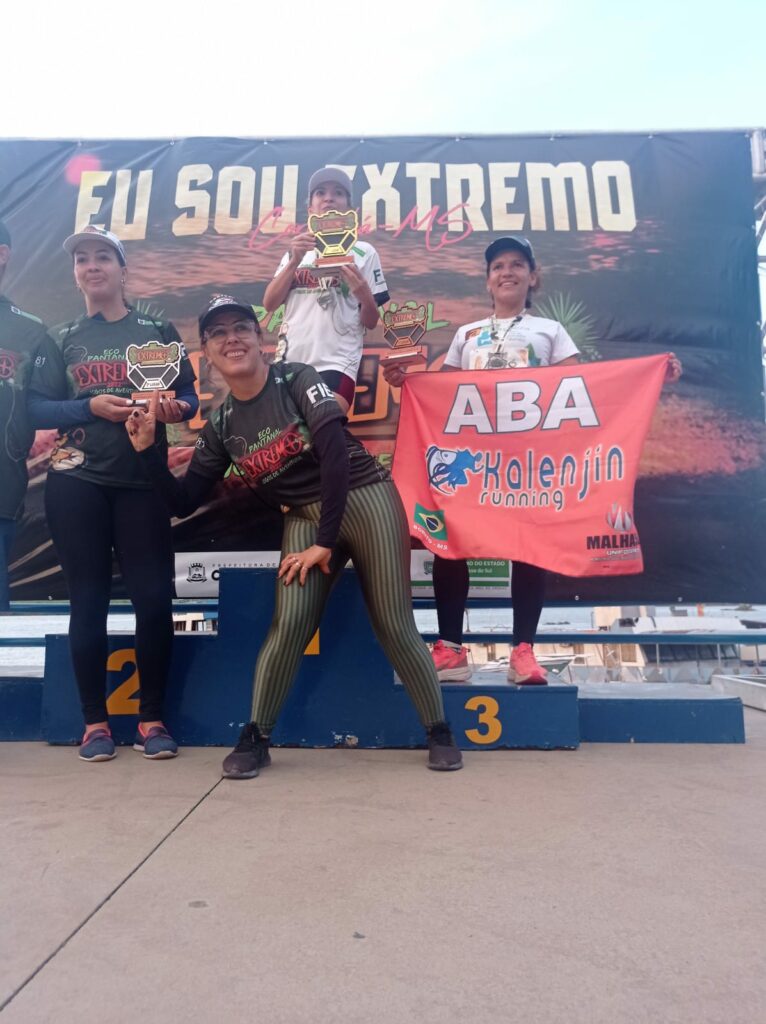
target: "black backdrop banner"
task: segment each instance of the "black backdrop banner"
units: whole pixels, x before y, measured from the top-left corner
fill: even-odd
[[[185,465],[198,431],[224,391],[200,356],[195,317],[212,291],[230,291],[258,306],[291,236],[306,224],[307,179],[326,162],[342,167],[352,176],[362,238],[376,245],[395,308],[411,303],[428,307],[428,367],[438,369],[457,326],[489,314],[482,251],[495,236],[519,232],[532,240],[543,275],[535,310],[563,322],[587,360],[625,358],[673,350],[685,366],[681,382],[665,389],[645,449],[634,505],[647,563],[641,577],[577,580],[553,577],[550,599],[615,603],[697,601],[765,601],[766,450],[750,141],[742,131],[644,135],[420,137],[255,140],[202,138],[174,140],[0,141],[0,213],[13,235],[12,263],[2,286],[6,295],[53,326],[83,312],[61,241],[90,222],[116,232],[127,248],[131,302],[175,322],[197,367],[202,405],[198,418],[175,431],[172,466]],[[278,548],[280,524],[231,478],[202,511],[173,527],[177,551],[257,551]],[[43,519],[41,491],[54,435],[41,431],[30,458],[31,486],[12,566],[13,599],[65,596],[65,588]],[[399,399],[382,378],[379,359],[388,351],[380,326],[368,333],[351,423],[354,431],[382,458],[394,449]],[[282,314],[261,310],[262,325],[273,346]]]

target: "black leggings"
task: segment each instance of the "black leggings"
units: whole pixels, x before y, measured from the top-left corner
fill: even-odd
[[[172,647],[173,554],[169,516],[165,507],[154,491],[100,485],[51,471],[46,482],[45,507],[51,534],[69,588],[71,609],[69,633],[71,655],[86,725],[107,720],[105,688],[107,649],[107,620],[112,578],[112,553],[113,549],[136,614],[136,661],[140,682],[140,721],[160,720]]]
[[[462,644],[463,630],[463,619],[469,591],[469,576],[467,560],[448,560],[435,555],[433,571],[433,582],[440,638],[456,644]],[[544,569],[522,562],[512,561],[511,594],[513,606],[513,644],[534,643],[537,628],[543,607],[547,574]]]

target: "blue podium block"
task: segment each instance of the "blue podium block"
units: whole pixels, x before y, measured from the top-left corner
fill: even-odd
[[[318,633],[317,653],[306,653],[272,739],[275,745],[387,747],[424,746],[424,732],[404,687],[398,682],[371,629],[354,571],[346,570],[332,594]],[[175,636],[165,718],[169,728],[180,744],[233,746],[243,723],[249,720],[255,659],[272,618],[275,581],[274,570],[223,570],[220,582],[218,634],[183,634]],[[465,749],[522,748],[575,748],[580,744],[576,686],[520,688],[505,685],[488,687],[444,685],[445,710],[459,745]],[[76,743],[84,731],[66,636],[47,636],[42,709],[42,735],[51,743]],[[117,743],[131,743],[135,735],[138,685],[132,635],[114,635],[109,638],[108,681],[110,723]]]
[[[449,684],[442,687],[445,711],[458,743],[462,749],[576,749],[580,743],[577,698],[577,687],[569,685],[521,687],[511,685],[467,686]]]
[[[31,741],[40,739],[40,729],[42,694],[42,679],[35,676],[0,677],[0,742],[11,741]]]
[[[612,683],[608,684],[588,684],[581,687],[579,695],[580,735],[583,742],[626,743],[745,743],[743,706],[739,698],[723,695],[704,685],[676,683],[645,683],[633,684]]]

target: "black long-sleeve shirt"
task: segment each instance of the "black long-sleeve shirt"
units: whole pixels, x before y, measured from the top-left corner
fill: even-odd
[[[175,516],[188,515],[204,501],[216,481],[220,480],[233,465],[249,487],[261,496],[268,505],[295,507],[320,501],[322,506],[316,544],[330,548],[336,543],[349,490],[388,478],[389,474],[344,427],[345,418],[333,394],[313,368],[300,364],[281,363],[270,367],[263,389],[254,397],[243,402],[230,395],[211,416],[199,438],[185,478],[176,480],[150,448],[142,454],[142,465]]]

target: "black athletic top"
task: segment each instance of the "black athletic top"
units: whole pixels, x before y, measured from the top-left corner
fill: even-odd
[[[152,319],[131,308],[121,320],[107,321],[100,313],[93,317],[83,315],[72,323],[52,330],[39,351],[30,386],[30,412],[36,427],[59,427],[59,435],[51,460],[51,470],[105,485],[151,488],[122,422],[113,422],[90,413],[89,400],[95,396],[107,394],[125,398],[148,387],[175,391],[176,397],[191,405],[186,418],[194,415],[198,402],[194,389],[195,375],[180,337],[171,322]],[[167,438],[164,424],[158,424],[158,444],[167,458]]]
[[[331,548],[337,540],[348,491],[389,478],[389,473],[345,427],[345,417],[332,392],[312,367],[295,363],[279,363],[269,367],[266,383],[258,396],[243,402],[229,394],[220,407],[212,414],[196,444],[195,451],[185,477],[179,480],[172,476],[155,447],[140,453],[145,470],[175,516],[187,516],[196,509],[232,465],[247,485],[272,505],[298,506],[322,502],[317,544]]]

